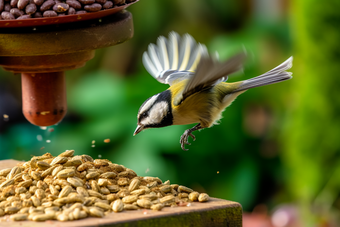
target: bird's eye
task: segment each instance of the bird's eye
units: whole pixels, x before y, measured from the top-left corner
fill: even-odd
[[[147,113],[145,111],[143,114],[142,112],[142,117],[146,117]]]

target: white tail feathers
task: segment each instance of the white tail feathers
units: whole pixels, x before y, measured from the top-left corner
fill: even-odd
[[[259,76],[243,81],[239,88],[234,91],[234,92],[243,91],[252,88],[267,85],[276,83],[287,80],[292,78],[292,73],[290,72],[286,72],[286,70],[290,69],[292,66],[293,57],[290,57],[284,62],[278,66],[271,70]]]

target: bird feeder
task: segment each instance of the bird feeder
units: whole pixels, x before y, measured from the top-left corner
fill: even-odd
[[[65,76],[65,71],[75,69],[84,66],[86,62],[94,57],[96,49],[112,46],[123,42],[133,37],[133,22],[131,13],[123,9],[134,3],[132,3],[106,10],[91,13],[44,18],[38,18],[15,20],[0,20],[0,65],[7,71],[21,74],[22,92],[22,111],[27,120],[33,124],[39,126],[51,126],[61,121],[65,115],[67,111]]]

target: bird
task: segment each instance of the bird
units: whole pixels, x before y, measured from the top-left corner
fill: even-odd
[[[187,129],[183,134],[180,139],[181,148],[186,151],[185,145],[192,145],[188,142],[190,136],[195,142],[196,138],[192,133],[195,131],[211,127],[219,122],[222,117],[222,112],[241,94],[251,88],[272,84],[288,80],[292,78],[292,73],[285,71],[292,67],[293,56],[290,57],[280,65],[261,75],[245,80],[231,83],[227,83],[228,75],[233,74],[242,69],[242,64],[246,57],[245,51],[236,54],[225,61],[219,61],[217,55],[208,53],[207,47],[203,44],[197,43],[191,35],[185,34],[181,36],[172,30],[167,39],[163,36],[158,37],[157,44],[150,43],[147,50],[143,54],[142,61],[145,68],[158,82],[170,85],[168,89],[149,98],[140,106],[137,116],[137,127],[134,132],[134,136],[146,129],[164,127],[174,125],[184,125],[197,123],[194,127]]]

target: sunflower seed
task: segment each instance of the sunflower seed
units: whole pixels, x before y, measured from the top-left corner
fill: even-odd
[[[60,157],[73,157],[75,151],[73,150],[66,150],[66,151],[58,155]]]
[[[112,209],[114,212],[119,212],[123,211],[124,207],[124,202],[123,204],[122,200],[118,199],[119,200],[116,200],[113,202]]]
[[[27,220],[28,216],[27,214],[21,213],[19,214],[14,214],[10,216],[10,219],[13,221],[22,221]]]
[[[197,192],[192,192],[190,193],[188,198],[190,199],[188,200],[194,201],[198,201],[199,195],[199,193]]]
[[[209,199],[209,195],[205,193],[201,193],[198,198],[198,201],[201,202],[207,202]]]

